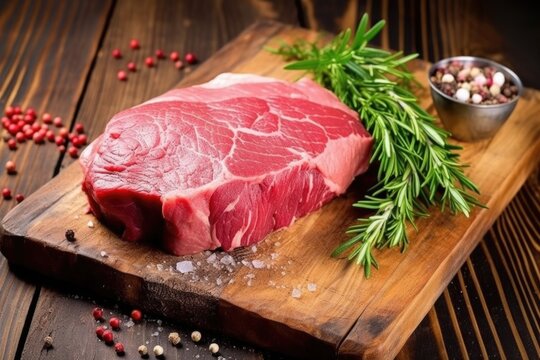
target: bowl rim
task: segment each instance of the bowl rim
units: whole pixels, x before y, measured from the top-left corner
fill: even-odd
[[[523,93],[523,85],[520,79],[514,71],[503,65],[492,60],[485,58],[474,56],[468,56],[463,55],[459,56],[455,56],[442,59],[432,64],[428,71],[428,80],[430,87],[440,95],[449,100],[462,105],[485,109],[486,108],[495,108],[508,106],[517,102]],[[464,62],[483,62],[489,65],[503,70],[508,73],[512,80],[518,87],[518,92],[515,98],[506,103],[492,104],[476,104],[463,102],[446,94],[436,87],[431,80],[431,77],[435,70],[441,66],[441,64],[450,62],[456,60],[460,60]]]

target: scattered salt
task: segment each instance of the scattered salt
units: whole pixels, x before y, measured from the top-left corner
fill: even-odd
[[[157,332],[152,333],[151,335],[152,337],[156,337],[159,336],[159,332],[155,331]]]
[[[248,287],[252,286],[252,281],[250,278],[247,282],[247,286],[250,286]]]
[[[269,279],[268,285],[271,286],[275,286],[276,284],[274,281],[270,280]]]
[[[314,283],[308,283],[307,286],[308,291],[313,292],[315,292],[317,289],[317,285]]]
[[[234,283],[234,279],[231,278],[228,282],[228,284],[233,284]]]
[[[199,261],[197,261],[196,265],[199,266],[201,266],[201,262]]]
[[[218,277],[216,280],[216,284],[219,286],[222,285],[222,279]]]
[[[255,274],[251,273],[248,273],[245,277],[249,279],[254,279],[256,277]]]
[[[188,260],[185,261],[177,262],[176,267],[177,271],[178,271],[183,274],[186,273],[188,273],[194,271],[194,267],[192,262]]]
[[[255,253],[257,252],[257,246],[253,245],[251,248],[252,252]]]
[[[271,253],[271,258],[272,260],[276,260],[278,258],[279,254],[277,253]]]
[[[224,265],[228,265],[235,264],[235,262],[232,256],[228,255],[225,255],[224,257],[220,259],[220,262],[224,264]]]
[[[301,297],[301,290],[297,288],[293,288],[291,295],[293,298],[297,298],[297,299]]]
[[[87,226],[90,228],[94,228],[94,223],[92,221],[88,221]]]
[[[100,252],[101,257],[105,257],[104,258],[108,257],[108,256],[107,252],[103,251]]]
[[[214,263],[216,261],[216,257],[217,257],[215,253],[212,253],[211,255],[207,257],[206,261],[209,263]]]
[[[285,276],[286,274],[285,270],[284,272],[283,270],[281,273],[282,276]]]
[[[158,271],[163,271],[164,268],[162,264],[157,264],[156,266]]]
[[[278,242],[274,243],[275,248],[276,247],[279,247],[281,245],[280,242]]]
[[[242,260],[241,263],[245,266],[250,268],[252,267],[250,262],[246,260]]]
[[[161,326],[163,322],[162,320],[159,319],[155,322],[159,325],[157,326]]]
[[[134,326],[135,323],[131,320],[130,320],[126,322],[125,325],[127,328],[132,328],[130,327]]]
[[[257,269],[260,269],[265,267],[265,265],[264,261],[260,260],[253,260],[252,263],[253,267]]]
[[[159,327],[157,328],[158,332],[162,332],[163,331],[163,327]]]

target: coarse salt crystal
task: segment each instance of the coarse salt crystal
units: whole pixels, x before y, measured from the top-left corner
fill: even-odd
[[[104,258],[108,257],[108,256],[107,252],[103,251],[100,252],[101,257],[105,257]]]
[[[220,262],[226,265],[236,264],[232,256],[228,255],[225,255],[224,257],[220,259]]]
[[[293,298],[297,298],[297,299],[301,297],[301,290],[297,288],[293,288],[292,293],[291,291],[291,295]]]
[[[251,248],[252,252],[255,253],[257,252],[257,246],[253,245]]]
[[[260,269],[265,267],[265,265],[264,261],[260,260],[253,260],[252,263],[253,267],[257,269]]]
[[[92,221],[88,221],[87,226],[90,228],[94,228],[94,223]]]
[[[157,264],[156,266],[158,271],[163,271],[164,268],[162,264]]]
[[[135,323],[131,320],[130,320],[126,322],[125,325],[128,329],[129,328],[133,327]]]
[[[191,261],[187,260],[185,261],[177,262],[176,267],[176,268],[181,274],[192,272],[194,269],[193,263]]]
[[[308,283],[307,286],[308,291],[313,292],[317,290],[317,285],[314,283]]]
[[[212,253],[211,255],[207,257],[206,261],[209,263],[213,263],[215,262],[217,257],[215,253]]]
[[[252,267],[250,262],[246,260],[242,260],[241,263],[245,266],[250,268]]]
[[[278,242],[274,243],[275,248],[276,247],[278,247],[282,244],[279,242]]]
[[[276,260],[278,258],[279,254],[277,253],[271,253],[271,258],[272,260]]]
[[[159,332],[155,331],[157,332],[152,333],[151,335],[152,337],[156,337],[159,336]]]
[[[217,278],[216,280],[216,284],[219,286],[222,285],[222,279],[221,278]]]

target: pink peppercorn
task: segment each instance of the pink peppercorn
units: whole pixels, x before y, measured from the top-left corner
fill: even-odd
[[[9,160],[8,162],[7,160],[5,167],[8,174],[13,175],[17,173],[16,166],[15,162],[11,160]]]
[[[62,118],[60,117],[55,117],[53,120],[53,124],[57,127],[62,127],[63,123],[62,125]]]
[[[73,158],[77,158],[78,156],[78,149],[76,147],[72,146],[70,146],[68,150],[68,154]]]
[[[176,61],[175,64],[175,68],[179,70],[183,68],[184,66],[183,62],[181,61]]]
[[[13,114],[16,115],[22,114],[22,110],[20,106],[15,106],[13,109]]]
[[[34,123],[35,119],[36,119],[35,116],[29,115],[31,114],[26,114],[25,116],[24,114],[23,120],[25,123],[30,124]]]
[[[65,141],[64,137],[63,137],[59,135],[58,134],[55,138],[55,144],[59,146],[64,145]]]
[[[22,143],[26,141],[26,138],[23,132],[18,132],[15,137],[15,138],[18,143]]]
[[[16,124],[12,124],[14,123],[10,124],[8,128],[8,132],[12,135],[14,135],[21,130],[19,126]]]
[[[78,136],[75,136],[70,139],[72,145],[77,148],[80,148],[82,145],[79,140]]]
[[[127,65],[128,70],[132,72],[136,72],[136,64],[133,62],[129,62]]]
[[[14,107],[12,106],[8,106],[5,108],[5,112],[4,112],[7,117],[10,117],[14,115]]]
[[[103,335],[103,334],[106,330],[106,328],[105,327],[101,325],[96,328],[96,334],[99,339],[102,339]]]
[[[62,154],[64,154],[66,151],[66,147],[64,145],[60,145],[59,147],[58,145],[58,151]]]
[[[117,59],[121,59],[122,58],[122,54],[120,50],[116,48],[117,49],[113,49],[112,54],[113,58]]]
[[[172,52],[171,52],[169,56],[170,60],[172,60],[174,62],[178,61],[180,57],[178,52],[174,51]]]
[[[130,42],[130,48],[135,50],[140,48],[140,44],[138,40],[136,39],[132,39]]]
[[[33,140],[35,144],[40,144],[44,143],[44,142],[45,135],[40,132],[35,132],[33,135]]]
[[[48,130],[46,133],[46,137],[49,142],[55,142],[55,135],[53,131],[52,130]]]
[[[154,66],[155,63],[153,58],[151,57],[147,57],[145,60],[145,62],[146,66],[150,68]]]
[[[3,198],[7,200],[11,199],[12,196],[11,191],[9,188],[3,188],[2,193]]]
[[[87,136],[84,134],[82,134],[78,136],[78,140],[81,145],[86,145],[87,143]]]
[[[125,349],[123,344],[119,342],[114,345],[116,353],[120,356],[124,354],[125,353]]]
[[[126,81],[127,79],[127,73],[124,71],[122,70],[118,72],[117,75],[118,80],[122,81]]]
[[[114,340],[114,334],[109,330],[105,330],[102,335],[102,339],[105,343],[110,344],[112,344]]]
[[[166,56],[165,55],[164,51],[160,49],[157,49],[155,53],[157,59],[165,59]]]
[[[42,121],[46,124],[52,124],[52,119],[53,119],[51,115],[48,113],[44,113],[42,117]]]
[[[17,143],[15,139],[9,139],[7,143],[8,144],[8,148],[11,150],[16,150],[17,148]]]
[[[59,136],[63,137],[64,138],[68,138],[69,132],[69,130],[67,128],[63,127],[61,128],[60,128],[58,132]]]
[[[29,129],[25,130],[24,129],[24,134],[27,140],[31,140],[33,138],[34,132],[30,127]]]
[[[197,62],[197,58],[196,58],[195,54],[191,53],[187,53],[185,56],[185,61],[189,64],[195,64]]]
[[[120,328],[120,319],[119,319],[116,317],[111,317],[109,321],[109,323],[112,329],[115,330],[119,330]]]
[[[35,132],[39,131],[41,129],[41,125],[39,123],[35,123],[31,125],[31,129]]]
[[[24,196],[23,194],[17,194],[16,197],[15,196],[17,202],[19,203],[23,201],[25,197]]]
[[[74,128],[76,132],[80,134],[84,133],[84,125],[80,123],[77,123]]]
[[[7,129],[11,123],[11,120],[7,117],[2,117],[2,124],[5,129]]]

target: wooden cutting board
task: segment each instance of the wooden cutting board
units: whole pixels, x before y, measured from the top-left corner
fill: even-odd
[[[511,199],[537,164],[540,153],[540,93],[527,89],[510,119],[493,139],[472,144],[463,144],[462,159],[472,165],[466,172],[482,190],[481,200],[490,208],[474,210],[470,218],[452,216],[433,210],[433,216],[418,222],[419,232],[410,232],[411,245],[405,255],[394,249],[376,253],[381,268],[368,280],[364,279],[362,269],[343,260],[329,257],[332,249],[345,239],[344,229],[362,215],[350,205],[371,182],[368,175],[355,182],[348,193],[284,230],[272,234],[254,248],[241,249],[232,253],[235,264],[223,253],[175,257],[143,244],[125,243],[86,212],[87,202],[80,188],[82,175],[77,163],[72,165],[10,212],[2,222],[4,232],[0,249],[10,262],[33,270],[47,277],[74,284],[99,296],[112,298],[171,319],[217,330],[271,349],[298,357],[393,358],[484,234]],[[283,60],[263,50],[264,46],[276,47],[281,40],[290,41],[297,38],[315,39],[315,33],[266,21],[253,26],[203,64],[178,86],[185,86],[207,81],[221,72],[249,72],[291,80],[297,79],[302,74],[282,70]],[[420,83],[427,85],[427,63],[417,62],[411,65]],[[191,261],[196,269],[184,274],[176,270],[178,261]],[[428,90],[419,93],[423,106],[433,111]],[[67,228],[74,229],[77,239],[74,243],[66,242],[64,235]],[[88,227],[89,220],[96,225]]]

